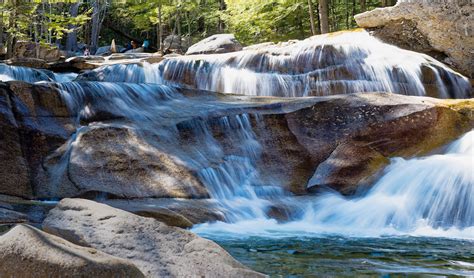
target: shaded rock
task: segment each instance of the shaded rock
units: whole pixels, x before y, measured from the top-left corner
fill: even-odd
[[[68,168],[68,177],[81,192],[90,191],[97,191],[110,193],[119,196],[128,198],[143,197],[163,197],[200,198],[209,196],[207,191],[196,176],[178,160],[174,158],[172,154],[159,149],[147,142],[147,138],[137,134],[130,128],[90,126],[78,134],[74,145],[71,151],[71,157]]]
[[[50,212],[43,225],[45,230],[54,234],[59,235],[78,244],[87,245],[107,253],[130,260],[148,277],[167,277],[210,276],[217,275],[225,277],[259,277],[264,276],[246,268],[235,260],[223,249],[213,242],[199,237],[191,232],[174,227],[170,227],[153,219],[142,217],[98,203],[81,199],[64,199]]]
[[[330,157],[320,164],[318,166],[313,176],[308,183],[308,187],[319,186],[328,186],[333,188],[344,194],[350,194],[355,192],[358,187],[364,184],[371,184],[377,178],[376,173],[390,162],[386,157],[382,155],[368,146],[358,145],[350,143],[340,143],[331,154]]]
[[[60,59],[65,57],[66,53],[65,53],[54,46],[45,46],[41,44],[28,41],[19,41],[14,44],[13,54],[15,58],[25,58],[30,59],[28,58],[40,59],[48,62],[60,60]]]
[[[23,223],[28,221],[28,216],[22,213],[13,210],[0,207],[0,224],[17,223]]]
[[[47,85],[37,86],[21,82],[11,82],[0,89],[0,109],[1,113],[0,126],[3,132],[0,138],[1,145],[0,150],[1,159],[4,163],[0,168],[0,173],[6,180],[0,184],[0,194],[29,198],[33,197],[35,188],[44,182],[40,176],[42,169],[41,164],[46,156],[61,146],[73,132],[75,128],[74,120],[58,92]]]
[[[212,54],[233,52],[242,50],[242,46],[237,40],[233,34],[216,34],[205,39],[193,45],[187,50],[186,55],[205,54]]]
[[[139,47],[137,48],[128,50],[124,53],[144,53],[145,51],[143,47]]]
[[[7,277],[144,277],[144,275],[129,261],[115,257],[94,249],[76,245],[56,236],[48,234],[30,226],[26,225],[18,225],[0,238],[0,275]]]
[[[29,171],[26,159],[23,154],[17,120],[15,118],[12,107],[13,105],[10,96],[10,92],[6,84],[0,84],[0,159],[2,162],[0,166],[0,176],[2,177],[2,181],[0,184],[0,194],[4,194],[25,197],[31,197],[33,193],[30,183],[29,176]]]
[[[376,37],[404,48],[431,54],[472,78],[474,77],[474,6],[468,1],[430,1],[417,0],[413,1],[400,1],[394,6],[367,12],[355,16],[355,20],[359,26],[373,31]]]
[[[104,56],[112,54],[111,47],[112,46],[102,46],[104,47],[100,47],[96,50],[95,55],[98,56]]]
[[[216,202],[210,199],[175,199],[164,198],[160,199],[148,199],[122,200],[117,199],[104,201],[104,203],[113,207],[131,212],[142,216],[154,218],[171,226],[186,228],[195,224],[203,223],[207,222],[224,221],[224,217],[225,211],[216,204]]]
[[[30,58],[13,58],[6,61],[6,64],[14,66],[20,66],[27,67],[31,68],[44,69],[49,67],[47,61],[43,60],[44,59]]]

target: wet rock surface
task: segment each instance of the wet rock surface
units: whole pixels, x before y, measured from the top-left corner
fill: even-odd
[[[50,233],[63,237],[74,243],[95,248],[99,250],[133,262],[147,277],[206,276],[217,274],[227,277],[265,277],[246,268],[235,260],[223,249],[213,242],[199,237],[192,233],[182,229],[168,226],[151,218],[142,217],[98,203],[81,199],[64,199],[50,213],[43,224],[43,228]]]
[[[159,102],[165,105],[178,105],[179,109],[160,110],[159,119],[150,125],[140,121],[135,124],[123,112],[115,112],[91,95],[85,95],[89,115],[77,122],[77,111],[70,111],[55,85],[48,84],[34,85],[18,82],[4,84],[0,92],[3,96],[0,109],[2,113],[2,159],[10,162],[3,164],[0,170],[6,180],[0,186],[1,194],[31,198],[73,197],[92,192],[100,192],[121,198],[208,198],[209,193],[202,180],[202,169],[217,169],[224,163],[243,155],[241,144],[242,136],[251,136],[259,145],[255,166],[259,173],[261,192],[274,190],[270,185],[299,194],[306,194],[307,187],[332,185],[342,192],[349,192],[383,167],[385,159],[396,156],[408,157],[427,153],[453,140],[472,127],[472,100],[452,101],[378,93],[315,98],[276,98],[232,96],[181,89],[173,94],[180,94],[183,99],[177,101]],[[221,150],[206,160],[201,160],[197,151],[213,150],[202,136],[211,136]],[[179,227],[199,222],[178,211],[171,210],[183,216]],[[154,214],[174,218],[175,214],[163,210]],[[202,126],[206,133],[196,132],[195,126]],[[226,121],[235,128],[227,130]]]

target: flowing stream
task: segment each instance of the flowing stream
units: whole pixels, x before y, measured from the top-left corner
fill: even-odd
[[[315,37],[296,42],[276,45],[254,46],[238,52],[213,55],[195,55],[166,59],[158,64],[140,63],[136,64],[104,66],[82,76],[82,80],[90,80],[114,82],[154,83],[175,85],[219,92],[249,95],[294,97],[313,96],[382,91],[409,95],[430,96],[442,98],[465,98],[470,96],[470,81],[429,56],[401,49],[381,42],[364,31],[354,31]]]
[[[219,100],[206,91],[199,97],[188,96],[169,85],[221,92],[254,95],[296,97],[378,91],[445,98],[466,98],[470,96],[470,81],[430,57],[381,43],[363,31],[325,37],[319,41],[309,39],[292,44],[249,49],[235,53],[174,58],[152,65],[146,63],[106,66],[79,76],[77,80],[94,80],[102,82],[71,82],[76,74],[57,74],[47,71],[0,65],[0,80],[23,80],[29,82],[55,82],[69,108],[77,117],[78,129],[60,151],[50,157],[54,163],[44,165],[50,183],[60,185],[68,167],[79,167],[82,175],[87,176],[87,166],[96,163],[86,152],[73,154],[88,131],[109,128],[126,130],[138,139],[130,144],[150,153],[165,153],[174,164],[194,172],[208,194],[224,212],[226,220],[196,225],[192,230],[221,244],[237,258],[255,269],[269,274],[286,276],[353,275],[379,275],[387,273],[420,273],[438,275],[474,275],[474,131],[469,132],[436,154],[408,159],[394,158],[377,182],[367,191],[348,198],[330,190],[307,196],[294,196],[283,188],[280,176],[269,174],[263,178],[262,142],[256,131],[265,127],[260,114],[242,112],[243,104]],[[129,189],[128,194],[133,195],[138,189],[110,174],[107,169],[97,167],[84,183],[77,186],[117,184]],[[290,212],[285,220],[277,220],[268,213],[274,206]],[[203,197],[200,192],[192,192],[193,196]]]
[[[350,269],[359,274],[404,273],[423,273],[453,275],[465,275],[472,274],[474,264],[472,251],[474,232],[474,131],[469,132],[442,150],[439,154],[409,159],[395,158],[370,190],[357,196],[345,197],[336,192],[323,192],[313,196],[295,197],[280,187],[276,177],[271,184],[262,184],[258,166],[261,161],[261,144],[253,129],[262,125],[257,114],[237,114],[230,116],[215,116],[218,111],[232,108],[228,103],[194,100],[165,85],[95,82],[73,83],[58,84],[71,110],[75,111],[83,121],[100,114],[128,119],[121,128],[131,129],[141,137],[150,132],[155,136],[153,147],[171,154],[196,172],[212,198],[216,201],[225,213],[225,221],[196,225],[192,230],[201,235],[217,241],[239,259],[259,270],[270,274],[307,275],[329,273],[336,275],[347,275]],[[268,215],[268,209],[276,204],[291,211],[288,221],[278,221]],[[192,138],[193,144],[185,145],[178,142],[183,133]],[[78,131],[79,135],[91,128],[103,128],[103,124],[97,127],[89,126]],[[278,265],[269,270],[264,267],[271,262]],[[445,249],[456,248],[461,251],[450,253]],[[333,265],[332,271],[327,265]]]

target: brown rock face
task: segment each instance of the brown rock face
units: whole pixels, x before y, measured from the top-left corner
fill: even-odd
[[[367,178],[383,168],[387,158],[397,156],[408,157],[429,152],[455,139],[474,125],[472,100],[452,101],[378,93],[306,98],[275,98],[231,96],[182,89],[179,101],[159,100],[151,111],[135,92],[125,91],[122,96],[107,97],[106,90],[99,94],[84,92],[81,109],[89,111],[87,116],[82,115],[81,122],[67,108],[57,88],[50,85],[31,85],[19,82],[5,84],[0,91],[1,140],[0,153],[4,162],[0,167],[0,172],[4,179],[0,185],[0,194],[30,198],[46,198],[84,196],[102,192],[116,197],[133,198],[163,197],[168,198],[206,198],[213,194],[207,183],[217,186],[234,186],[226,178],[225,167],[243,163],[243,171],[259,173],[253,183],[261,196],[283,188],[297,194],[305,194],[308,187],[331,186],[345,193],[351,193],[359,184],[370,183]],[[204,220],[167,206],[152,212],[138,208],[134,210],[184,226]],[[129,103],[139,100],[141,112],[137,115],[149,115],[141,120],[127,114],[121,97]],[[208,220],[223,219],[210,214]],[[250,156],[254,157],[250,166],[247,161]]]
[[[127,260],[118,258],[94,249],[76,245],[56,236],[48,234],[33,227],[26,225],[18,225],[6,234],[0,237],[0,274],[4,277],[111,277],[145,277],[134,264]]]
[[[314,189],[324,185],[329,185],[342,192],[350,193],[370,175],[375,173],[385,165],[387,158],[397,156],[408,157],[425,154],[453,140],[473,127],[473,116],[465,113],[461,113],[450,107],[448,102],[437,101],[433,99],[414,97],[398,97],[394,95],[365,95],[359,94],[340,100],[330,100],[318,103],[313,106],[290,113],[286,116],[291,130],[311,156],[314,163],[319,166],[308,184],[309,188]],[[462,100],[456,105],[466,107]]]
[[[44,159],[53,151],[60,147],[69,137],[75,129],[74,120],[58,92],[46,86],[35,86],[21,82],[12,82],[2,86],[1,93],[4,101],[1,105],[0,111],[4,111],[5,118],[0,121],[5,131],[1,139],[4,150],[2,154],[2,161],[10,162],[0,167],[0,171],[6,179],[0,185],[0,194],[10,195],[29,198],[33,197],[38,186],[42,185],[42,164]]]
[[[396,6],[378,9],[360,14],[355,17],[356,21],[359,26],[373,31],[375,36],[387,42],[392,43],[401,47],[430,54],[472,78],[474,77],[474,6],[468,1],[430,1],[416,0],[414,1],[399,1]]]
[[[14,57],[19,58],[38,58],[47,62],[57,61],[58,60],[65,56],[65,53],[55,47],[47,47],[27,41],[20,41],[15,43],[14,52]]]
[[[361,145],[357,145],[353,143],[340,143],[327,159],[318,166],[313,176],[308,183],[308,186],[326,186],[331,187],[344,194],[350,194],[355,192],[358,186],[371,183],[376,177],[377,172],[389,163],[389,160],[381,154],[368,146]]]
[[[98,203],[81,199],[64,199],[50,212],[43,225],[44,229],[49,232],[61,236],[78,244],[90,246],[102,251],[131,261],[148,277],[206,277],[218,274],[223,277],[264,277],[264,275],[254,272],[246,268],[234,259],[223,249],[213,242],[199,237],[192,233],[182,229],[168,226],[151,218],[142,217]]]
[[[17,122],[12,110],[12,104],[10,96],[10,92],[6,86],[4,83],[0,90],[0,159],[3,163],[0,167],[0,174],[1,178],[0,187],[0,194],[5,194],[24,197],[31,197],[33,193],[30,183],[29,176],[29,171],[26,160],[23,154]]]

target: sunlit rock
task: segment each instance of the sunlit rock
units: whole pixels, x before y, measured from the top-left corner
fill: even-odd
[[[241,44],[237,40],[233,34],[217,34],[209,37],[193,45],[187,50],[186,55],[205,54],[213,54],[233,52],[241,50],[242,48]]]
[[[368,28],[377,37],[387,42],[404,48],[431,54],[472,78],[474,74],[474,61],[473,57],[474,47],[474,7],[470,1],[450,1],[400,0],[395,7],[380,8],[354,16],[359,27]]]
[[[4,277],[59,277],[63,276],[74,277],[145,277],[134,264],[128,260],[119,258],[91,248],[76,245],[61,238],[44,232],[28,225],[18,225],[6,234],[0,237],[0,272]]]
[[[223,249],[213,242],[199,237],[192,233],[182,229],[168,226],[153,219],[140,216],[91,201],[80,199],[64,199],[51,211],[43,224],[43,228],[49,232],[63,237],[77,244],[90,246],[99,250],[133,262],[147,277],[168,277],[211,276],[217,273],[221,276],[230,277],[262,277],[264,276],[246,268],[234,259]]]

